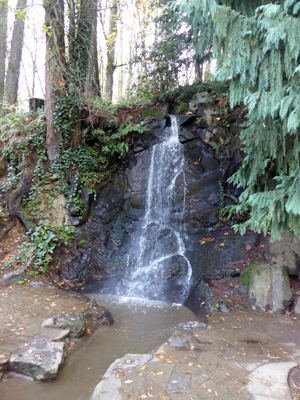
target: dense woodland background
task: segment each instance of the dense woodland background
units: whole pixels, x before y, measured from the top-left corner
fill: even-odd
[[[145,110],[172,99],[176,101],[189,85],[205,82],[207,86],[198,86],[198,92],[218,82],[224,82],[224,98],[229,84],[230,108],[243,105],[247,116],[241,134],[241,141],[245,157],[239,171],[230,178],[231,182],[243,188],[238,204],[224,210],[229,216],[246,214],[247,220],[235,226],[244,234],[246,227],[266,234],[270,229],[273,239],[279,239],[282,230],[288,230],[295,234],[300,234],[300,174],[299,163],[300,87],[299,83],[300,29],[300,0],[251,0],[242,2],[237,0],[183,0],[175,2],[138,0],[127,2],[115,0],[82,0],[76,1],[46,0],[41,4],[29,3],[25,0],[18,0],[15,7],[5,0],[0,0],[0,124],[1,156],[7,165],[8,173],[2,192],[9,193],[16,206],[6,210],[0,205],[0,213],[7,212],[12,220],[17,217],[24,221],[22,210],[18,208],[24,194],[29,208],[36,209],[39,188],[54,174],[60,178],[60,191],[69,197],[68,205],[80,214],[82,207],[80,197],[81,189],[87,186],[94,195],[108,173],[118,170],[127,156],[134,136],[143,133]],[[45,94],[45,109],[30,113],[23,112],[19,90],[20,79],[29,97],[35,97],[37,92]],[[38,218],[33,226],[38,226]]]

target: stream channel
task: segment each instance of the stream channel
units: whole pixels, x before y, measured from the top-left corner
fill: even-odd
[[[16,378],[1,383],[0,400],[89,400],[92,391],[112,362],[128,353],[139,354],[149,353],[166,341],[177,324],[196,320],[195,315],[185,307],[174,303],[183,303],[189,292],[191,276],[191,266],[185,255],[185,231],[184,226],[186,186],[185,181],[185,162],[182,146],[179,140],[179,127],[175,116],[171,116],[171,126],[165,129],[163,140],[151,148],[151,159],[145,203],[145,213],[142,223],[142,229],[132,237],[132,250],[128,256],[128,268],[119,285],[112,279],[107,287],[99,287],[90,292],[89,297],[95,299],[99,305],[107,307],[111,312],[115,320],[114,325],[101,327],[83,344],[80,349],[67,358],[65,365],[54,382],[42,383]]]
[[[95,300],[109,309],[115,320],[114,324],[110,326],[102,326],[90,337],[85,341],[80,349],[67,358],[65,363],[56,380],[52,382],[38,383],[17,376],[7,381],[2,381],[0,385],[0,400],[89,400],[93,390],[102,377],[109,366],[116,359],[122,357],[128,353],[135,354],[142,354],[149,353],[166,341],[170,336],[173,328],[178,324],[196,320],[194,314],[184,306],[173,305],[168,303],[134,299],[119,298],[107,295],[93,295]]]

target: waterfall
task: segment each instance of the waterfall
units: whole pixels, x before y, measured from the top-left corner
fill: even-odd
[[[185,163],[182,145],[179,141],[179,126],[175,116],[171,116],[171,127],[165,129],[165,140],[153,146],[151,154],[151,160],[148,178],[145,213],[142,228],[134,239],[133,250],[129,256],[128,269],[123,281],[125,285],[125,294],[123,286],[121,295],[129,297],[134,297],[183,302],[187,294],[191,277],[191,266],[185,255],[184,234],[184,223],[186,190],[185,173],[184,169]]]

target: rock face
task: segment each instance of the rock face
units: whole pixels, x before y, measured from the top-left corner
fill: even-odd
[[[215,112],[207,101],[211,101],[211,96],[205,93],[195,97],[192,109],[198,114],[179,116],[180,131],[179,136],[185,156],[185,178],[181,175],[176,179],[175,186],[176,195],[173,200],[174,214],[179,206],[185,205],[184,227],[186,240],[186,256],[190,263],[193,273],[192,282],[196,283],[207,271],[226,267],[229,263],[243,259],[247,253],[246,246],[255,247],[257,239],[256,234],[242,237],[238,234],[233,234],[225,238],[223,233],[219,234],[216,227],[219,222],[218,211],[222,202],[220,195],[220,185],[225,176],[219,160],[215,157],[211,145],[203,140],[203,131],[207,130]],[[147,186],[152,147],[164,139],[164,126],[170,127],[170,119],[167,115],[164,120],[153,124],[139,141],[138,151],[132,154],[127,166],[112,182],[107,183],[97,195],[97,199],[92,205],[88,221],[76,230],[77,242],[84,242],[78,250],[78,254],[63,261],[60,273],[66,279],[84,279],[95,273],[103,277],[113,276],[122,281],[122,273],[126,269],[131,249],[138,244],[134,240],[142,230],[143,218],[145,214]],[[228,150],[228,157],[232,171],[241,159],[234,150]],[[201,245],[198,240],[213,236],[215,240]],[[236,188],[227,188],[229,195],[237,196]],[[195,122],[196,118],[201,118],[200,128]],[[171,267],[169,279],[176,271]],[[166,235],[166,246],[170,246],[168,235]],[[178,268],[179,275],[185,269]],[[229,197],[225,197],[225,202],[230,201]],[[222,248],[219,243],[225,244]],[[151,236],[149,231],[149,242]]]
[[[32,377],[35,381],[44,381],[53,380],[56,378],[58,371],[64,360],[66,354],[65,345],[64,343],[55,343],[52,342],[48,343],[37,343],[21,351],[12,354],[9,361],[9,368],[11,371]]]
[[[282,313],[291,305],[292,299],[292,292],[290,286],[289,278],[285,267],[274,264],[266,264],[258,266],[260,273],[258,274],[254,274],[251,282],[249,286],[249,299],[255,309],[264,311],[268,310],[272,310],[277,313]]]

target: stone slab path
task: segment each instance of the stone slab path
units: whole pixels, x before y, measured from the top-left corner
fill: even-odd
[[[209,320],[208,325],[191,323],[176,329],[168,342],[164,344],[152,355],[135,355],[129,354],[113,363],[107,371],[99,385],[95,389],[90,400],[134,400],[151,398],[158,400],[203,400],[210,399],[243,400],[292,400],[287,382],[288,372],[300,362],[300,323],[291,317],[248,311],[234,311],[228,314],[218,313]]]

